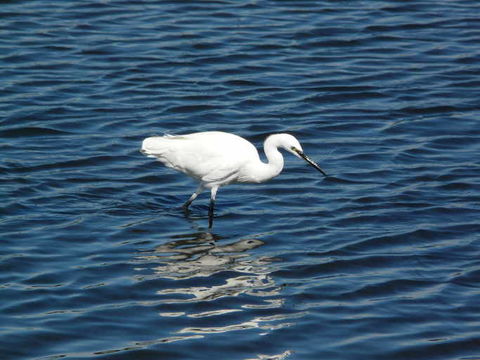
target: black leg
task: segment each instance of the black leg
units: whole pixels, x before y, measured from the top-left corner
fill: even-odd
[[[187,200],[182,206],[183,210],[186,212],[188,212],[189,209],[188,209],[190,205],[193,201],[194,200]]]
[[[188,208],[191,204],[203,190],[204,188],[202,184],[200,184],[196,190],[191,196],[182,206],[186,213],[188,210]]]
[[[216,200],[212,199],[210,200],[209,211],[209,228],[212,228],[213,224],[214,211],[215,201]]]
[[[216,186],[211,188],[211,196],[209,208],[209,228],[212,228],[213,223],[214,211],[215,202],[217,190],[218,190],[218,186]]]

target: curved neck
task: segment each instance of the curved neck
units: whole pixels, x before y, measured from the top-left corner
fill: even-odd
[[[265,140],[264,145],[264,151],[268,161],[269,162],[265,163],[259,160],[254,166],[254,169],[249,173],[253,175],[250,181],[257,182],[263,182],[268,180],[280,174],[283,168],[284,164],[284,160],[282,154],[278,150],[278,144],[276,140],[275,136],[270,136]]]

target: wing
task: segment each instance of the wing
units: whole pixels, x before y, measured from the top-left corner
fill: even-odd
[[[146,155],[155,157],[164,164],[188,175],[204,183],[226,183],[235,181],[238,171],[246,162],[258,159],[258,153],[253,145],[244,139],[235,135],[221,132],[204,132],[192,134],[176,136],[153,137],[145,139],[142,146],[142,150]]]

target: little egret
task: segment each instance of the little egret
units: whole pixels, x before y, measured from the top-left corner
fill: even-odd
[[[295,137],[289,134],[275,134],[268,136],[264,143],[264,151],[269,163],[261,162],[257,149],[251,143],[243,138],[233,134],[215,131],[210,131],[174,136],[170,135],[149,137],[143,141],[141,152],[147,156],[155,158],[164,164],[193,178],[199,182],[198,188],[184,204],[183,207],[186,211],[190,205],[205,188],[210,189],[211,193],[209,212],[209,228],[212,228],[215,201],[218,187],[233,183],[262,183],[278,175],[282,171],[284,164],[283,156],[277,149],[283,149],[304,160],[325,176],[328,176],[315,162],[305,155],[299,142]]]

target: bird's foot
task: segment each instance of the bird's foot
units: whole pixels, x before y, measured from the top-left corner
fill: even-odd
[[[181,206],[183,207],[182,208],[183,212],[187,215],[190,213],[189,206],[185,204]]]

